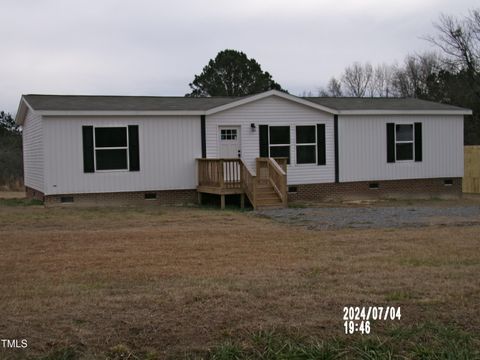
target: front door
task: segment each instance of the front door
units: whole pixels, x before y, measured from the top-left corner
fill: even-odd
[[[241,152],[240,126],[220,126],[219,129],[219,158],[241,158]],[[236,162],[230,162],[224,162],[224,166],[223,173],[225,183],[236,183],[240,181],[240,164]]]
[[[241,157],[240,126],[220,126],[219,129],[219,158],[237,158]]]

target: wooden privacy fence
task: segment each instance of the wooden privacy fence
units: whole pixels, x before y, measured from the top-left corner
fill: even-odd
[[[464,146],[464,175],[462,189],[463,193],[480,193],[480,145],[474,146]]]

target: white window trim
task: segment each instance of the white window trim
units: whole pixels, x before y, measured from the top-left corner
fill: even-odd
[[[273,127],[288,127],[289,129],[289,138],[291,142],[291,126],[289,125],[274,125],[268,127],[268,146],[269,144],[268,150],[268,154],[270,158],[270,148],[273,147],[289,147],[289,156],[290,162],[289,166],[292,165],[291,143],[285,144],[271,144],[270,133],[270,129]]]
[[[120,172],[128,172],[130,168],[129,159],[129,141],[128,126],[101,126],[95,127],[95,125],[93,130],[94,140],[94,166],[95,172],[101,173]],[[97,170],[97,150],[126,150],[127,165],[127,169],[113,169]],[[98,128],[125,128],[126,134],[126,147],[98,147],[97,149],[96,142],[96,131],[94,131]]]
[[[317,165],[318,160],[317,158],[318,154],[317,145],[317,132],[316,125],[296,125],[295,128],[295,162],[296,166],[302,167],[305,166]],[[296,151],[298,146],[315,146],[315,161],[311,163],[298,163],[297,155],[297,151]],[[296,128],[299,127],[314,127],[315,141],[314,143],[297,143],[297,137]]]
[[[394,123],[395,131],[394,130],[395,136],[395,162],[398,163],[410,163],[414,162],[415,158],[415,128],[414,123]],[[408,144],[411,143],[412,145],[412,159],[398,160],[397,159],[397,144]],[[408,125],[412,126],[412,140],[406,141],[397,140],[397,131],[396,129],[397,125]]]
[[[234,127],[236,128],[231,127],[233,128],[220,128],[220,140],[223,141],[237,141],[238,139],[239,134],[238,133],[238,128]],[[222,133],[223,131],[228,132],[226,131],[230,131],[230,135],[232,138],[235,134],[235,138],[233,138],[227,139],[229,138],[222,139]],[[227,134],[224,135],[227,137]]]

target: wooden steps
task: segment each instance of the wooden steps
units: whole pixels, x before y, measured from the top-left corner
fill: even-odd
[[[286,178],[287,162],[287,158],[256,158],[256,175],[253,174],[241,159],[237,158],[230,158],[210,159],[203,158],[197,159],[198,169],[198,184],[197,189],[199,196],[199,203],[201,203],[201,193],[219,194],[221,198],[221,208],[225,208],[225,196],[233,194],[241,194],[241,207],[243,208],[244,202],[244,198],[247,197],[255,209],[272,208],[282,208],[287,206],[287,183]]]
[[[273,186],[267,183],[257,184],[256,199],[256,209],[274,208],[278,208],[285,207],[281,199],[274,189]]]

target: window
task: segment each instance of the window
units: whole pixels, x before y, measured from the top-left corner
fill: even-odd
[[[74,200],[73,196],[64,196],[60,197],[60,202],[63,203],[73,203],[74,201]]]
[[[127,127],[96,127],[95,132],[94,146],[95,152],[95,160],[96,170],[128,170],[128,142]]]
[[[316,136],[316,126],[296,126],[296,164],[315,164],[316,162],[317,147]]]
[[[414,160],[414,145],[413,124],[395,124],[395,134],[396,156],[396,161]]]
[[[451,179],[445,179],[444,182],[444,186],[452,186],[453,184],[453,180]]]
[[[237,129],[221,129],[221,140],[236,140],[237,138]]]
[[[269,126],[269,156],[273,158],[277,158],[282,157],[287,158],[287,164],[290,164],[290,126]]]

